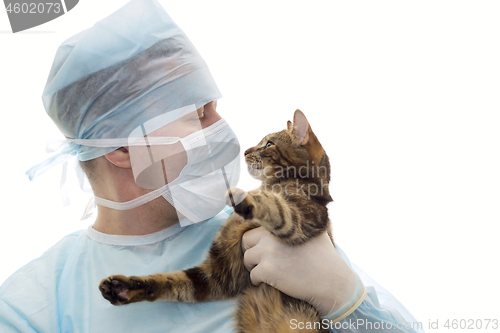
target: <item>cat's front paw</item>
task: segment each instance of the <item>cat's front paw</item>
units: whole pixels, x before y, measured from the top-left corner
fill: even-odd
[[[235,187],[229,190],[226,195],[226,203],[234,207],[234,211],[245,219],[253,219],[255,212],[255,201],[251,194],[250,194],[245,191]]]
[[[122,305],[146,300],[150,301],[154,301],[156,298],[154,291],[154,282],[144,279],[146,278],[134,276],[128,277],[121,275],[114,275],[102,280],[99,285],[99,289],[104,298],[114,305]]]

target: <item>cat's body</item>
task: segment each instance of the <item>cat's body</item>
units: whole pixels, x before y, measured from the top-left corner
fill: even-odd
[[[263,182],[260,189],[248,192],[236,188],[229,191],[228,201],[235,207],[235,211],[223,225],[214,240],[205,261],[196,267],[181,271],[138,277],[112,276],[102,280],[99,287],[104,297],[116,306],[141,301],[156,301],[197,302],[221,300],[238,297],[239,305],[235,315],[238,332],[329,332],[321,328],[319,316],[313,305],[290,297],[263,282],[257,287],[251,283],[249,273],[243,263],[244,256],[241,247],[242,236],[246,231],[262,226],[288,245],[297,246],[326,231],[332,238],[326,205],[332,201],[328,188],[330,177],[330,167],[328,158],[301,111],[297,110],[294,116],[294,125],[289,122],[286,130],[268,135],[257,146],[246,150],[245,157],[249,172]],[[291,329],[291,319],[304,323],[316,323],[316,329]]]

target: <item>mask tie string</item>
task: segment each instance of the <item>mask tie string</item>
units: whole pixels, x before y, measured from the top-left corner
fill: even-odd
[[[50,169],[62,163],[62,171],[60,185],[60,190],[63,206],[68,206],[70,202],[66,184],[68,161],[76,156],[77,153],[75,145],[70,143],[65,140],[48,140],[46,148],[47,153],[51,153],[55,151],[60,150],[58,153],[50,157],[44,161],[32,167],[25,173],[29,178],[32,181]]]
[[[80,220],[81,221],[82,221],[92,216],[94,212],[96,207],[95,197],[93,194],[87,204],[83,214]]]

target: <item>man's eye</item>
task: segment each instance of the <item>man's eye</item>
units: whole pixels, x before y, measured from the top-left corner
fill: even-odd
[[[265,147],[265,148],[269,148],[270,146],[274,145],[274,143],[270,141],[268,141]]]

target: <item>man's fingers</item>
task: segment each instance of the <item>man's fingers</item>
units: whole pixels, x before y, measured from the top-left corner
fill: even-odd
[[[249,249],[254,247],[260,240],[265,231],[264,227],[259,227],[248,231],[243,234],[242,238],[241,247],[243,252],[247,251]]]
[[[244,254],[244,264],[246,269],[251,272],[254,268],[255,267],[260,264],[263,252],[263,251],[262,247],[258,246],[254,246],[246,251]]]
[[[262,268],[257,265],[255,268],[250,271],[250,278],[253,285],[257,286],[261,285],[259,284],[265,281],[263,279]]]

